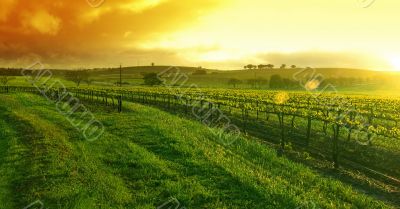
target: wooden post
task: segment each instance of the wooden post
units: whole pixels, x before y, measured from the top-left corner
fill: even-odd
[[[339,168],[338,155],[339,157],[339,140],[340,128],[339,124],[334,124],[333,127],[334,134],[333,139],[333,159],[334,167],[335,169]]]
[[[119,74],[120,72],[120,82],[119,80],[120,88],[120,94],[118,100],[118,112],[121,113],[122,111],[122,98],[123,100],[122,91],[122,65],[120,65]]]
[[[336,121],[336,123],[332,125],[334,134],[333,135],[333,150],[332,154],[334,166],[335,169],[339,168],[339,164],[338,160],[339,156],[339,142],[340,128],[339,121]],[[337,117],[339,120],[341,113],[339,110]]]
[[[256,104],[256,108],[257,122],[259,119],[259,105],[258,100]]]
[[[212,120],[213,120],[213,103],[210,102],[209,104],[209,108],[210,116],[209,115],[210,119],[210,125]]]
[[[280,149],[278,151],[278,156],[282,156],[285,148],[285,136],[284,131],[285,133],[284,124],[284,116],[283,112],[279,112],[278,114],[279,122],[281,130],[281,136],[280,145]]]
[[[307,135],[306,146],[309,146],[309,144],[311,136],[311,130],[312,122],[311,117],[312,116],[308,115],[307,131]]]

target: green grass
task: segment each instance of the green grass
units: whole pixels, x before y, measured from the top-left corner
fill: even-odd
[[[356,191],[349,186],[336,180],[324,177],[309,169],[286,159],[277,157],[275,152],[264,145],[241,137],[233,144],[229,146],[225,145],[205,126],[197,122],[181,118],[156,109],[136,104],[127,104],[123,114],[119,114],[101,107],[87,106],[104,125],[107,131],[96,141],[89,142],[55,109],[55,105],[35,95],[25,94],[0,95],[0,150],[0,208],[22,208],[36,200],[41,200],[47,208],[155,208],[173,196],[186,208],[282,208],[311,207],[311,202],[321,208],[390,208],[394,207]]]
[[[195,85],[201,88],[233,88],[233,86],[228,84],[228,81],[233,78],[241,80],[242,84],[238,85],[237,88],[250,89],[255,87],[246,82],[250,79],[262,79],[269,80],[271,76],[277,74],[284,78],[294,80],[295,76],[302,78],[307,75],[317,77],[336,87],[336,89],[342,93],[352,94],[357,93],[383,95],[381,94],[399,95],[400,86],[398,82],[400,75],[398,72],[387,72],[356,69],[334,68],[320,68],[315,71],[311,70],[303,71],[300,69],[289,69],[251,70],[230,70],[230,71],[206,69],[207,75],[192,75],[198,69],[194,67],[179,67],[179,71],[175,70],[173,72],[186,73],[188,77],[188,80],[181,78],[176,85],[190,86]],[[153,72],[158,73],[166,71],[171,66],[140,66],[138,67],[127,67],[122,69],[124,86],[129,87],[143,85],[143,73]],[[115,86],[119,79],[119,68],[113,69],[98,69],[91,71],[90,79],[94,81],[92,86],[105,87]],[[65,80],[63,75],[63,71],[56,70],[52,70],[53,76],[53,80],[60,80],[66,86],[76,86],[73,82]],[[331,83],[330,78],[358,78],[351,83],[343,84],[337,83]],[[21,85],[29,85],[22,76],[10,81],[8,85],[20,86]],[[291,90],[304,90],[300,82]],[[262,89],[269,89],[269,84],[264,84],[256,88]],[[82,82],[81,86],[87,86],[86,82]],[[299,72],[304,72],[300,75],[298,75]],[[53,82],[47,82],[48,85]]]

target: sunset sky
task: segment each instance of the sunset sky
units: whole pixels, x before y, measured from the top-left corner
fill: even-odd
[[[25,0],[0,0],[0,67],[26,67],[37,59],[50,68],[71,68],[114,67],[121,64],[125,66],[148,65],[153,62],[159,65],[175,65],[198,66],[225,69],[238,69],[245,64],[295,64],[299,66],[367,68],[377,70],[400,70],[400,0],[334,0],[196,0],[106,0],[101,4],[100,0],[43,0],[39,1]]]

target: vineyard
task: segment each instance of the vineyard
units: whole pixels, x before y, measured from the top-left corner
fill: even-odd
[[[364,192],[344,181],[328,177],[305,166],[282,157],[278,157],[275,150],[247,137],[222,134],[227,140],[235,139],[234,143],[225,143],[213,134],[208,127],[196,121],[149,106],[124,101],[122,114],[118,113],[116,104],[108,103],[90,102],[89,96],[82,100],[86,106],[106,128],[98,140],[89,142],[66,117],[60,114],[55,104],[40,95],[29,93],[1,94],[0,115],[0,208],[25,208],[32,203],[42,203],[43,208],[136,208],[140,209],[177,208],[169,202],[173,196],[179,202],[180,208],[230,208],[234,209],[251,208],[263,209],[312,208],[366,208],[377,209],[396,208],[398,202],[374,196],[370,191]],[[74,119],[83,115],[78,111],[72,114]]]
[[[46,89],[40,93],[57,100],[68,100],[65,93],[91,103],[109,106],[122,111],[123,102],[133,102],[156,106],[174,112],[184,113],[197,119],[211,127],[224,129],[233,134],[239,132],[252,135],[259,136],[279,145],[278,153],[282,154],[285,150],[294,147],[331,160],[335,168],[348,161],[355,162],[377,171],[379,175],[386,177],[395,176],[391,178],[396,184],[400,183],[396,178],[400,177],[399,165],[400,153],[400,100],[394,98],[371,96],[303,93],[248,90],[211,89],[187,89],[158,87],[156,88],[132,88],[126,89],[110,88],[106,89],[92,88]],[[1,87],[0,92],[40,92],[32,87]]]

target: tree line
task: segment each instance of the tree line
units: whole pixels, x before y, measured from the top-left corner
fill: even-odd
[[[233,88],[237,88],[240,85],[247,85],[254,89],[261,88],[282,89],[295,89],[299,88],[299,83],[293,80],[286,78],[281,77],[280,75],[276,74],[277,75],[272,75],[269,79],[261,78],[242,80],[236,78],[232,78],[228,80],[227,84],[233,87]]]
[[[307,78],[301,82],[291,79],[283,77],[278,74],[274,74],[268,79],[264,78],[244,79],[232,78],[228,79],[227,84],[228,85],[234,88],[243,87],[249,87],[255,89],[267,89],[265,88],[274,89],[283,89],[302,90],[306,87],[303,85],[309,81],[315,81],[316,87],[325,86],[331,85],[341,87],[352,87],[362,85],[368,86],[369,85],[385,85],[385,80],[381,78],[369,78],[347,77],[329,77],[325,79],[319,79],[312,80],[311,78]]]
[[[268,69],[274,69],[275,67],[275,65],[271,64],[261,64],[257,65],[249,64],[242,67],[246,70],[253,70],[257,69],[261,70]],[[280,69],[286,69],[288,66],[286,64],[282,64],[279,68]],[[295,69],[298,67],[295,65],[291,65],[290,67],[291,69]]]

